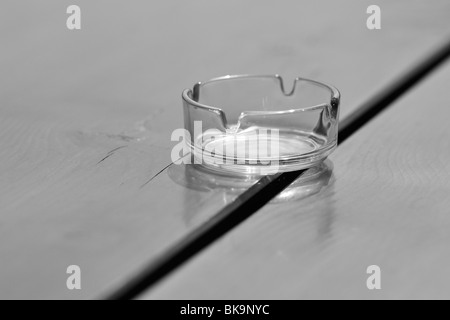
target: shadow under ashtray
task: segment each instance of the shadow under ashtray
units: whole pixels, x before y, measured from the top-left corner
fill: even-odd
[[[215,174],[211,172],[199,165],[186,165],[182,164],[178,165],[174,164],[168,168],[168,175],[174,182],[187,188],[206,192],[214,190],[222,190],[228,193],[237,195],[240,194],[250,187],[261,178],[257,176],[241,177],[235,177]],[[332,176],[333,164],[329,159],[314,167],[310,168],[272,200],[270,203],[276,203],[288,201],[294,201],[302,199],[317,193],[328,184]]]

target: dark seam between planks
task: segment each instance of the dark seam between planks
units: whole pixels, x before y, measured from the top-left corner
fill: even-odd
[[[144,291],[148,289],[209,245],[255,213],[305,172],[306,170],[292,172],[280,173],[262,178],[232,202],[226,206],[210,219],[190,233],[152,262],[140,273],[129,281],[106,299],[113,300],[125,300],[134,298]],[[450,55],[450,42],[421,61],[411,70],[403,75],[365,103],[346,119],[340,123],[339,142],[342,143],[353,134],[426,76]]]
[[[450,56],[450,38],[449,42],[435,50],[432,54],[421,61],[412,69],[404,73],[399,77],[390,83],[377,94],[357,108],[354,112],[340,123],[339,138],[340,143],[344,141],[390,105],[407,91],[411,89],[447,58]]]

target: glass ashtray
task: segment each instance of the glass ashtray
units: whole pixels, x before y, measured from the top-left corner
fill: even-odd
[[[195,84],[193,88],[184,90],[182,95],[183,101],[185,130],[191,135],[186,139],[192,155],[193,163],[201,165],[217,173],[244,175],[264,175],[304,169],[314,166],[327,158],[337,145],[340,93],[335,87],[311,79],[296,78],[291,89],[287,92],[281,75],[236,75],[216,78]]]

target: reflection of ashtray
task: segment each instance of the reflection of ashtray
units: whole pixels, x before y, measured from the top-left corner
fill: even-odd
[[[182,164],[169,166],[168,174],[171,179],[178,184],[190,189],[208,192],[206,191],[221,189],[225,191],[229,194],[240,194],[252,185],[257,182],[260,176],[239,176],[233,177],[225,175],[218,175],[209,171],[201,166],[195,165],[187,165]],[[271,202],[295,201],[307,197],[320,191],[322,187],[327,186],[332,175],[333,166],[331,160],[327,160],[311,168],[306,171],[295,181],[276,197]]]
[[[335,149],[337,142],[340,92],[332,86],[309,79],[296,78],[290,91],[285,90],[283,79],[277,75],[240,75],[216,78],[202,83],[197,83],[192,90],[188,89],[183,92],[183,101],[185,128],[189,134],[188,147],[194,156],[195,162],[217,172],[226,172],[236,175],[263,175],[305,169],[315,166],[322,161]]]

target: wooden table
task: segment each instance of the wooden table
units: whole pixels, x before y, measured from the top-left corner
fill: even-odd
[[[82,11],[82,30],[68,31],[65,24],[67,4],[54,0],[45,5],[30,1],[20,4],[8,0],[0,13],[0,32],[3,43],[0,58],[0,215],[0,298],[49,298],[82,299],[107,297],[119,291],[182,240],[246,191],[223,188],[186,188],[181,178],[187,168],[170,166],[171,131],[182,126],[181,91],[197,81],[224,74],[247,73],[279,73],[289,80],[299,75],[329,82],[342,90],[341,120],[345,122],[372,100],[384,95],[449,41],[448,2],[377,1],[382,10],[382,30],[369,31],[366,27],[368,1],[251,1],[165,1],[76,1]],[[449,152],[447,121],[449,114],[446,90],[450,75],[449,65],[442,66],[387,107],[384,112],[345,141],[331,157],[321,183],[310,193],[270,203],[145,292],[143,298],[449,298],[445,272],[448,263],[447,232]],[[382,267],[383,290],[366,290],[366,268],[373,263]],[[75,264],[82,268],[82,290],[66,289],[66,267]]]
[[[334,174],[316,193],[302,199],[269,204],[202,253],[144,297],[148,298],[255,299],[292,299],[325,298],[446,299],[450,298],[450,279],[447,275],[450,265],[450,197],[450,161],[450,131],[447,125],[450,102],[447,85],[450,81],[450,61],[443,67],[340,146],[331,159]],[[382,271],[382,290],[369,291],[366,286],[367,266],[378,265]]]

